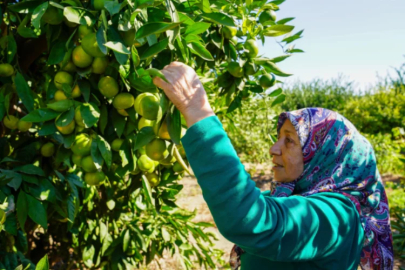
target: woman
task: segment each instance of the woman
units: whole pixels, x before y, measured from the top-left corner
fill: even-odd
[[[283,269],[357,269],[358,265],[365,269],[393,269],[393,251],[387,199],[376,164],[374,153],[371,145],[344,117],[332,111],[320,108],[309,108],[281,114],[278,123],[278,140],[269,151],[273,157],[275,185],[271,192],[261,193],[244,169],[219,121],[210,107],[204,88],[193,69],[181,63],[173,62],[162,70],[168,83],[156,77],[153,82],[161,88],[184,116],[189,128],[182,140],[188,159],[219,230],[224,237],[236,244],[231,253],[231,265],[233,269]]]

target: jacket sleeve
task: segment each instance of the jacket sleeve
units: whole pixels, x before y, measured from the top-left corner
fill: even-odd
[[[238,245],[247,252],[276,261],[292,261],[309,260],[327,256],[340,249],[344,252],[360,252],[362,243],[361,228],[359,216],[350,200],[340,194],[330,193],[319,194],[308,197],[295,196],[280,198],[274,198],[269,196],[268,192],[261,193],[245,170],[220,122],[216,116],[211,116],[200,121],[189,128],[182,141],[188,159],[196,177],[215,222],[221,234],[230,241]]]

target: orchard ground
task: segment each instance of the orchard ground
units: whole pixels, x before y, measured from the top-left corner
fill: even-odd
[[[187,175],[178,183],[184,185],[184,187],[177,197],[178,199],[176,203],[182,208],[192,211],[197,208],[197,214],[194,220],[196,222],[209,222],[215,224],[208,207],[203,198],[202,191],[197,182],[196,177],[189,175]],[[251,175],[257,186],[262,191],[270,190],[270,183],[273,179],[273,175],[270,169],[272,165],[268,164],[260,164],[244,163],[246,171]],[[176,257],[171,258],[167,253],[164,257],[159,259],[160,268],[156,263],[153,263],[146,268],[151,270],[166,269],[174,270],[177,269],[182,269],[181,266]],[[227,263],[233,244],[226,239],[221,235],[216,227],[212,227],[207,230],[213,232],[217,235],[218,239],[215,247],[223,251],[224,251],[223,260]],[[383,183],[400,181],[401,176],[389,174],[384,174],[382,177]],[[405,261],[400,261],[396,260],[394,270],[398,270],[405,267]],[[230,269],[229,265],[227,264],[224,266],[218,265],[218,269]],[[387,189],[388,197],[391,189]],[[201,268],[193,268],[197,270]]]

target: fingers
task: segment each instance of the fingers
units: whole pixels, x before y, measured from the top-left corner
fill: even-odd
[[[184,70],[190,67],[181,62],[175,61],[173,62],[172,62],[168,65],[167,65],[162,69],[165,70],[178,70],[180,68]]]
[[[160,78],[159,77],[155,77],[153,80],[153,83],[158,87],[164,90],[164,92],[170,91],[170,90],[172,86],[172,85],[166,82]]]

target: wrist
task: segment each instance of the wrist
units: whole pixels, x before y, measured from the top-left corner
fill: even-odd
[[[205,109],[191,111],[184,114],[184,118],[185,118],[188,128],[189,128],[194,124],[208,117],[212,116],[216,115],[215,114],[211,108],[203,108]]]

